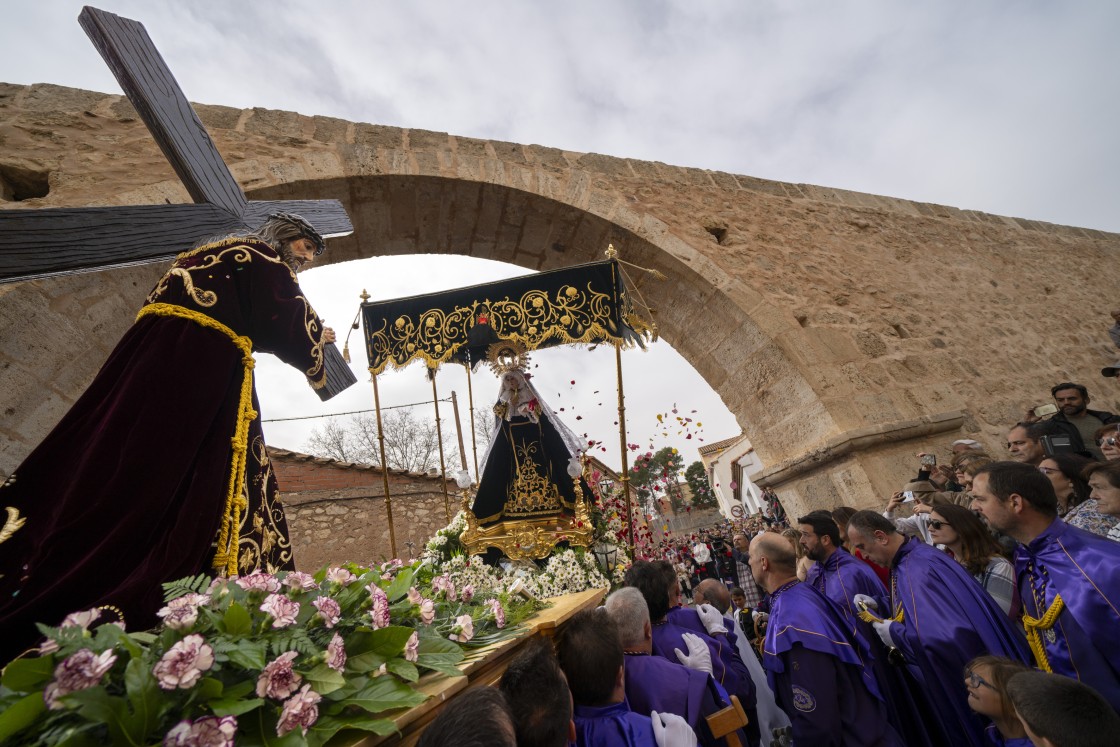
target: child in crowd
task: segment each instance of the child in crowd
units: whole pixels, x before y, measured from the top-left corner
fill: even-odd
[[[976,658],[969,662],[964,672],[965,682],[968,692],[968,704],[972,710],[990,720],[986,733],[991,747],[1031,747],[1031,741],[1017,715],[1006,690],[1008,680],[1015,674],[1030,671],[1028,667],[1007,658],[985,655]]]

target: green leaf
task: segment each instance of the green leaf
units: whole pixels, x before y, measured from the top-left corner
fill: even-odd
[[[241,605],[236,602],[230,604],[223,618],[223,625],[226,633],[231,636],[239,636],[248,634],[251,630],[252,622],[250,613]]]
[[[389,587],[386,593],[390,602],[393,602],[405,596],[412,585],[414,570],[411,568],[404,568],[394,578]]]
[[[238,716],[251,711],[261,706],[265,703],[264,699],[260,698],[245,700],[229,697],[210,701],[207,705],[216,716]]]
[[[64,702],[78,704],[78,713],[87,720],[106,724],[113,744],[135,743],[126,736],[126,728],[123,722],[127,711],[127,706],[123,698],[111,697],[104,687],[100,686],[77,691],[61,697]]]
[[[417,668],[413,663],[401,658],[395,658],[386,662],[387,671],[396,675],[407,682],[416,682],[419,678],[419,673]]]
[[[157,682],[146,662],[138,658],[132,658],[125,669],[125,683],[128,700],[132,710],[134,728],[128,729],[138,744],[158,725],[160,708],[163,699]]]
[[[224,692],[224,697],[228,698],[237,699],[244,697],[255,690],[255,681],[251,680],[245,680],[225,687]]]
[[[201,679],[194,689],[193,696],[203,701],[208,701],[216,699],[222,696],[224,689],[224,685],[220,680],[210,677]]]
[[[229,652],[229,657],[232,662],[246,669],[255,670],[263,670],[266,665],[266,644],[262,642],[244,640],[239,643],[237,648]]]
[[[36,721],[40,715],[46,711],[46,706],[41,692],[33,692],[8,707],[0,713],[0,744],[5,743],[9,738],[25,729]]]
[[[378,668],[387,661],[386,657],[373,651],[348,657],[346,669],[351,672],[365,674]]]
[[[315,691],[321,695],[325,695],[335,691],[345,686],[346,681],[342,674],[331,668],[325,663],[321,663],[305,675],[305,680],[309,683]]]
[[[442,673],[451,676],[463,676],[464,673],[455,666],[460,662],[464,657],[461,651],[456,654],[444,653],[427,654],[423,653],[418,655],[417,666]]]
[[[355,730],[373,733],[382,736],[398,732],[396,725],[391,720],[374,718],[361,714],[352,716],[322,716],[315,725],[308,733],[307,738],[308,744],[312,747],[320,747],[325,744],[338,732],[348,730]]]
[[[38,689],[52,678],[54,667],[53,656],[40,657],[16,659],[9,663],[4,670],[0,683],[5,687],[18,692],[25,692]]]
[[[399,708],[411,708],[424,702],[429,697],[414,690],[408,685],[391,676],[382,676],[376,678],[345,703],[348,706],[356,706],[375,715],[382,712]]]

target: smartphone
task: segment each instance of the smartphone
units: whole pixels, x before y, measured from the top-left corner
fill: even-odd
[[[920,462],[923,467],[933,467],[937,465],[937,460],[936,455],[932,454],[927,454],[922,456]]]
[[[915,499],[913,491],[902,491],[903,502],[913,502]]]
[[[1042,418],[1056,414],[1058,410],[1057,406],[1053,404],[1046,404],[1033,408],[1033,414],[1037,417]]]

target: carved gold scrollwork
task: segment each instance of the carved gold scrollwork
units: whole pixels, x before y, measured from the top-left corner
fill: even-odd
[[[547,558],[559,542],[566,541],[571,546],[590,547],[593,541],[593,529],[590,519],[590,510],[577,480],[575,486],[577,499],[572,517],[556,516],[548,518],[529,519],[525,518],[505,520],[484,528],[479,527],[477,518],[470,509],[470,495],[467,490],[462,492],[462,508],[467,526],[459,539],[469,554],[481,554],[491,547],[498,549],[512,560]]]
[[[422,358],[432,368],[446,361],[467,342],[469,332],[482,316],[498,338],[516,342],[526,350],[536,349],[543,342],[552,340],[567,344],[587,343],[618,337],[620,332],[613,320],[611,298],[608,294],[595,291],[589,283],[585,289],[565,284],[552,295],[543,290],[530,290],[517,299],[484,300],[450,310],[430,309],[415,316],[403,315],[368,334],[368,343],[371,354],[371,373],[378,374],[389,364],[402,368],[415,357]]]

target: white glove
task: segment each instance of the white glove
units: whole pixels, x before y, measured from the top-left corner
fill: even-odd
[[[856,594],[853,598],[853,603],[858,609],[862,603],[868,608],[874,610],[878,610],[879,605],[873,597],[863,594]]]
[[[713,675],[713,668],[711,654],[707,646],[699,636],[691,633],[683,633],[682,638],[689,651],[688,657],[679,649],[673,649],[681,664],[691,669]]]
[[[728,632],[722,614],[710,604],[702,604],[697,607],[697,612],[709,635],[714,635],[718,633],[726,634]]]
[[[652,711],[650,715],[656,743],[660,747],[696,747],[698,743],[696,735],[685,719],[675,714]]]
[[[897,648],[890,631],[890,627],[895,623],[891,620],[871,623],[874,629],[885,645],[891,648]]]

